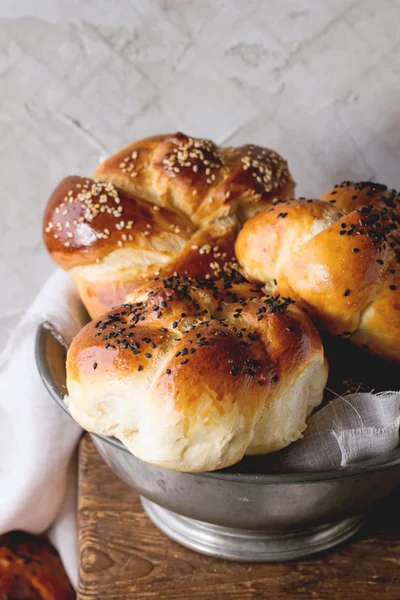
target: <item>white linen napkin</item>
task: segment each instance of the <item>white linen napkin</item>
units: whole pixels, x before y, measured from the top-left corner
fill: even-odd
[[[48,281],[12,335],[0,359],[0,534],[16,529],[38,534],[50,528],[50,537],[57,548],[72,583],[77,588],[78,566],[76,515],[77,487],[75,450],[82,430],[60,409],[46,391],[37,371],[34,354],[35,337],[38,326],[44,322],[66,347],[85,322],[86,315],[69,275],[59,270]],[[256,460],[262,462],[264,472],[323,469],[336,468],[395,449],[399,444],[400,392],[388,392],[383,394],[361,393],[338,397],[310,418],[304,438],[280,452]]]
[[[80,427],[61,411],[46,391],[37,371],[34,353],[35,335],[40,322],[48,322],[60,335],[67,345],[82,326],[84,314],[70,275],[58,270],[47,282],[15,330],[0,357],[0,534],[17,529],[36,534],[42,533],[51,527],[50,537],[57,548],[72,583],[77,587],[76,482],[76,459],[73,455],[81,433]]]

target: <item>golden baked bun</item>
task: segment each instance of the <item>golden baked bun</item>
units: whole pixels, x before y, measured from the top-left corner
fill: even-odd
[[[308,415],[321,402],[327,374],[322,343],[312,321],[287,298],[266,296],[246,282],[238,283],[226,280],[196,282],[182,276],[152,282],[147,293],[103,315],[101,319],[90,323],[74,338],[67,357],[68,406],[73,417],[84,429],[98,434],[117,437],[137,457],[152,464],[181,471],[206,471],[220,469],[236,463],[246,454],[265,454],[282,448],[301,437]]]
[[[0,536],[0,599],[5,600],[75,600],[75,594],[56,552],[49,542],[41,538],[17,531]]]
[[[75,176],[64,179],[52,193],[45,210],[43,225],[44,241],[51,256],[58,265],[72,274],[84,303],[93,318],[125,300],[127,294],[155,276],[167,276],[174,273],[197,278],[215,278],[231,270],[234,259],[234,243],[241,223],[277,198],[292,198],[294,185],[285,160],[272,150],[250,145],[234,148],[220,148],[209,140],[191,138],[180,134],[156,136],[130,144],[103,162],[95,171],[93,179]]]
[[[381,184],[344,182],[323,195],[320,200],[301,199],[278,203],[256,215],[245,224],[236,241],[236,255],[244,273],[250,279],[264,284],[269,291],[290,296],[311,315],[317,324],[335,335],[343,336],[383,358],[400,361],[400,294],[399,195]]]

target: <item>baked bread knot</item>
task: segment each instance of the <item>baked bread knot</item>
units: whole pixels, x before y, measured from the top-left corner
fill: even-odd
[[[75,600],[75,593],[70,583],[55,549],[44,539],[21,532],[15,531],[0,537],[0,598],[6,600]]]
[[[335,335],[347,338],[378,356],[400,362],[400,236],[399,232],[400,202],[399,194],[383,185],[369,182],[354,183],[344,182],[326,193],[318,200],[301,199],[278,203],[262,211],[246,222],[236,241],[236,256],[245,275],[252,280],[263,283],[271,293],[279,292],[292,298],[309,313],[318,325]]]
[[[86,430],[103,435],[116,437],[137,457],[152,464],[181,471],[206,471],[224,468],[236,463],[246,454],[265,454],[282,448],[301,437],[308,415],[321,402],[327,374],[322,343],[312,321],[287,298],[267,296],[248,282],[197,280],[174,276],[150,283],[147,293],[135,294],[131,301],[103,315],[100,320],[89,323],[74,339],[67,355],[68,406],[73,417]]]
[[[44,241],[51,256],[58,265],[72,274],[84,303],[93,318],[110,308],[123,302],[128,294],[156,276],[165,277],[175,272],[188,277],[214,279],[231,272],[235,265],[234,243],[242,222],[276,199],[293,197],[294,185],[286,161],[274,151],[252,145],[222,149],[209,140],[192,138],[179,133],[146,138],[127,146],[100,164],[91,178],[74,176],[65,178],[53,192],[46,206],[43,224]]]

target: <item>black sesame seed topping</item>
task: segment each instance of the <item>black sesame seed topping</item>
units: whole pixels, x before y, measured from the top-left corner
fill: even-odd
[[[381,259],[377,259],[376,262],[381,265],[385,264],[383,263],[385,262]]]
[[[353,254],[354,253],[356,253],[360,252],[360,249],[356,247],[352,249]]]
[[[182,359],[184,360],[180,361],[180,364],[184,365],[185,364],[188,362],[188,359]]]
[[[273,382],[276,383],[278,380],[279,378],[276,374],[273,378]]]
[[[138,364],[137,371],[141,371],[142,369],[142,367],[143,366],[139,365]]]
[[[351,292],[350,289],[345,289],[347,290],[344,290],[343,294],[345,297],[350,295]]]
[[[93,366],[94,371],[96,369],[98,365],[97,362],[95,362],[94,361]]]
[[[149,353],[145,353],[144,356],[149,359],[153,356]]]
[[[397,290],[397,286],[393,284],[389,286],[390,289],[394,291],[395,290]]]
[[[169,368],[166,369],[166,374],[169,374],[167,375],[171,374],[171,369]]]

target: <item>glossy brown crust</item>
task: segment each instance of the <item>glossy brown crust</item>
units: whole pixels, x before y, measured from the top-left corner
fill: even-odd
[[[271,287],[276,286],[275,280],[285,262],[290,259],[295,248],[300,247],[310,236],[310,232],[315,222],[321,221],[325,225],[332,221],[342,217],[343,213],[338,209],[322,201],[299,199],[286,202],[280,202],[260,212],[245,223],[237,239],[235,246],[236,256],[242,268],[242,272],[247,279],[264,284],[269,282]]]
[[[130,193],[135,193],[158,204],[184,213],[197,225],[202,225],[223,215],[236,213],[245,219],[246,211],[253,213],[276,198],[287,198],[293,196],[294,184],[285,160],[274,151],[253,145],[246,145],[238,148],[226,147],[219,147],[209,140],[193,138],[180,133],[170,135],[156,136],[130,144],[106,160],[95,170],[94,177],[99,180],[111,182]]]
[[[295,299],[296,303],[304,307],[318,324],[336,335],[344,336],[382,357],[400,361],[400,346],[398,342],[400,329],[400,288],[396,279],[400,260],[399,229],[399,202],[397,193],[379,184],[345,182],[323,195],[319,201],[294,200],[260,212],[245,224],[236,242],[236,255],[243,271],[255,280]],[[281,216],[278,224],[278,209]]]
[[[84,385],[95,378],[99,381],[116,380],[134,375],[136,381],[150,381],[154,394],[173,409],[190,419],[202,411],[224,411],[234,402],[244,416],[252,413],[260,402],[266,402],[276,392],[307,365],[322,349],[320,338],[310,320],[289,301],[265,296],[256,288],[247,283],[235,284],[214,281],[199,283],[183,278],[170,278],[152,284],[153,291],[140,303],[125,305],[107,314],[98,322],[91,322],[77,335],[69,349],[67,363],[68,380]],[[202,406],[200,389],[205,386],[213,392],[214,404]]]
[[[166,276],[176,272],[196,278],[216,278],[231,270],[234,257],[233,243],[241,222],[278,197],[292,197],[294,186],[286,162],[274,151],[251,145],[234,148],[220,148],[209,140],[197,139],[178,133],[173,135],[155,136],[130,144],[103,162],[96,170],[92,179],[73,176],[63,180],[50,197],[44,214],[43,237],[51,257],[61,268],[71,271],[85,306],[93,318],[123,301],[126,295],[157,275]],[[206,245],[219,248],[215,251],[199,252]]]
[[[400,342],[400,295],[398,291],[400,288],[400,266],[393,258],[387,261],[385,277],[372,302],[366,308],[361,317],[361,322],[363,327],[358,329],[350,339],[355,342],[358,346],[368,350],[372,353],[389,359],[390,360],[400,362],[400,354],[399,350]]]
[[[364,206],[372,206],[390,209],[398,213],[400,210],[400,195],[396,190],[390,189],[385,185],[373,182],[356,182],[346,181],[335,186],[319,197],[320,200],[330,203],[343,210],[347,213],[359,209]]]
[[[105,278],[89,278],[74,272],[74,280],[82,300],[90,315],[94,318],[102,314],[111,307],[116,306],[124,302],[129,294],[146,286],[155,277],[163,278],[179,274],[197,279],[215,279],[222,276],[230,276],[238,267],[234,253],[234,244],[239,228],[237,221],[233,219],[220,219],[206,228],[198,230],[186,244],[180,252],[171,253],[169,259],[164,266],[157,265],[151,265],[147,268],[138,269],[134,276],[131,269],[116,269]]]
[[[281,272],[278,285],[283,292],[302,300],[312,317],[334,334],[347,336],[358,328],[361,312],[373,299],[384,275],[384,267],[376,260],[387,260],[388,250],[367,235],[357,235],[356,231],[365,230],[359,226],[360,213],[352,212],[325,229],[303,245],[284,266]],[[353,235],[347,235],[353,225],[354,229]],[[340,235],[340,231],[346,231],[346,235]],[[368,231],[374,230],[371,226]]]
[[[75,600],[75,593],[61,564],[59,557],[51,545],[43,539],[20,532],[12,532],[0,537],[0,598],[11,600]]]
[[[230,276],[238,267],[234,250],[234,244],[239,231],[239,225],[235,219],[220,219],[206,227],[198,230],[193,236],[190,241],[176,257],[168,262],[166,266],[161,268],[157,274],[162,278],[179,275],[199,280],[206,279],[217,279],[223,276]]]
[[[73,176],[64,179],[56,188],[50,198],[45,210],[43,235],[45,243],[52,258],[61,267],[67,270],[77,266],[89,265],[99,261],[112,252],[121,248],[134,248],[140,250],[150,250],[163,245],[163,241],[167,236],[169,246],[173,247],[189,240],[195,229],[189,220],[182,215],[174,213],[119,190],[110,183],[101,183],[89,178]]]

